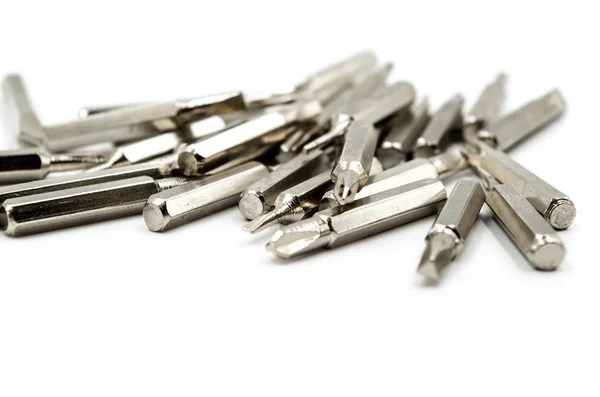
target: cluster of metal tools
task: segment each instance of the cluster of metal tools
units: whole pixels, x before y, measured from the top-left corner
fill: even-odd
[[[404,81],[387,84],[391,64],[378,65],[374,53],[362,52],[315,73],[289,91],[274,93],[231,92],[184,100],[84,108],[77,119],[54,125],[42,125],[31,105],[20,75],[7,75],[2,83],[5,127],[29,147],[0,153],[0,226],[9,237],[25,235],[141,213],[150,231],[163,232],[237,204],[247,222],[242,229],[251,234],[279,224],[266,248],[280,258],[289,258],[324,247],[334,248],[436,213],[437,217],[426,237],[426,247],[417,272],[438,280],[442,269],[457,257],[485,202],[532,267],[541,270],[556,270],[566,253],[557,231],[570,227],[576,210],[570,198],[513,160],[504,152],[563,115],[566,103],[556,89],[501,117],[506,80],[502,73],[486,87],[470,111],[463,114],[463,96],[457,94],[432,113],[426,97],[417,102],[414,86]],[[479,176],[484,185],[475,179],[460,179],[448,197],[442,179],[469,168]],[[97,144],[111,144],[111,153],[73,152]]]

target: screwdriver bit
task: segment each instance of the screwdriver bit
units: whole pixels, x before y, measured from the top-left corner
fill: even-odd
[[[10,74],[5,77],[2,83],[3,103],[3,116],[5,127],[11,135],[15,136],[21,141],[30,144],[37,144],[42,136],[42,126],[40,121],[31,104],[27,90],[21,76],[17,74]]]
[[[267,246],[267,250],[282,258],[289,258],[321,248],[335,248],[429,215],[437,211],[446,199],[446,192],[442,183],[435,180],[422,180],[382,193],[353,202],[340,213],[334,209],[330,209],[317,213],[311,218],[283,227],[274,234]]]
[[[0,213],[0,227],[7,235],[15,237],[75,226],[132,215],[141,214],[145,203],[152,194],[187,183],[189,179],[182,177],[174,177],[163,179],[155,179],[146,175],[134,178],[120,180],[21,197],[12,198],[4,201]]]
[[[0,151],[0,184],[10,184],[38,180],[45,178],[51,172],[56,172],[82,169],[106,161],[104,156],[92,154],[72,154],[52,155],[39,149],[31,148],[6,151]]]
[[[490,123],[486,128],[478,131],[477,135],[480,140],[495,148],[502,150],[508,150],[520,142],[558,119],[564,114],[566,107],[566,102],[559,90],[553,90],[538,98],[531,101],[505,116],[495,122]]]
[[[513,185],[517,191],[530,201],[533,206],[555,229],[560,230],[568,228],[572,223],[576,215],[576,209],[571,199],[566,195],[525,168],[501,151],[490,147],[482,142],[472,144],[471,150],[466,150],[470,164],[481,169],[503,184]]]
[[[411,111],[405,115],[400,115],[398,121],[393,123],[389,133],[385,134],[384,138],[379,145],[376,154],[386,169],[393,167],[407,160],[417,139],[419,138],[430,119],[428,98],[424,98],[419,105],[413,107]]]
[[[473,180],[459,180],[436,219],[426,238],[426,248],[418,268],[417,272],[429,278],[439,281],[442,269],[452,262],[463,249],[465,241],[473,226],[485,201],[486,194],[480,183]]]
[[[293,104],[274,107],[239,124],[201,142],[187,146],[178,156],[178,164],[181,171],[188,176],[200,175],[223,165],[240,157],[249,156],[248,161],[264,152],[265,147],[278,144],[293,132],[289,127],[313,118],[321,112],[321,105],[316,99],[297,101]],[[261,153],[253,157],[253,153]]]
[[[200,179],[166,191],[154,194],[148,199],[143,211],[144,219],[149,230],[156,232],[162,232],[182,225],[229,207],[236,205],[241,192],[254,182],[268,175],[269,171],[266,166],[258,162],[249,162],[220,173]]]
[[[175,151],[178,147],[186,142],[194,141],[198,142],[242,121],[242,116],[228,117],[231,115],[216,115],[194,122],[185,125],[178,131],[167,132],[141,140],[123,144],[118,146],[107,161],[95,167],[88,169],[87,172],[92,172],[113,167],[140,163]]]
[[[330,152],[315,151],[308,154],[301,153],[288,162],[283,164],[262,179],[253,183],[241,195],[238,206],[241,213],[247,220],[253,220],[264,214],[272,209],[279,194],[283,191],[307,179],[312,177],[326,169],[331,167]]]
[[[463,121],[463,138],[468,142],[478,138],[479,131],[486,129],[489,124],[497,119],[501,113],[503,104],[505,99],[505,89],[507,77],[505,73],[500,73],[493,82],[487,85],[480,95],[470,112],[465,117]]]
[[[331,171],[326,171],[302,182],[285,190],[278,195],[274,202],[274,208],[269,212],[255,219],[249,223],[243,226],[243,230],[252,234],[263,230],[276,223],[287,224],[299,221],[311,215],[318,209],[321,198],[325,192],[329,191],[333,186],[330,175]],[[374,157],[370,175],[374,175],[383,171],[378,159]]]
[[[487,191],[486,202],[494,214],[496,219],[531,265],[538,270],[550,271],[558,268],[565,256],[565,248],[559,236],[545,219],[541,216],[527,199],[517,191],[513,185],[500,184],[482,169],[475,167],[476,172],[483,178]]]
[[[23,183],[5,186],[0,186],[0,204],[8,199],[42,193],[107,182],[122,179],[133,178],[139,176],[149,176],[154,178],[158,178],[171,175],[172,169],[173,155],[150,162],[87,173],[79,173],[75,175],[61,176],[42,180]]]
[[[433,115],[430,121],[421,135],[417,140],[413,149],[413,155],[416,157],[426,158],[440,153],[448,144],[450,140],[452,131],[460,127],[462,120],[462,109],[464,101],[463,96],[457,93],[454,97],[442,105],[440,109]]]

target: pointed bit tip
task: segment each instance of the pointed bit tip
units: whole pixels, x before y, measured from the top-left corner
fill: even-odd
[[[417,270],[418,273],[428,278],[439,282],[441,278],[435,263],[431,261],[427,258],[423,258],[420,263]]]
[[[355,172],[348,170],[341,172],[338,176],[336,182],[334,191],[337,202],[341,205],[349,204],[353,201],[359,189],[360,178]]]

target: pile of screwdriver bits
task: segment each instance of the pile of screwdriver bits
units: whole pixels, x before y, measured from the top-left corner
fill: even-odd
[[[501,117],[507,76],[501,74],[485,88],[471,110],[463,114],[463,98],[459,93],[431,113],[426,96],[417,101],[414,87],[406,81],[387,83],[392,64],[379,65],[373,52],[361,52],[309,76],[291,91],[274,93],[229,92],[185,100],[83,108],[77,119],[54,125],[42,125],[31,105],[21,76],[6,75],[2,83],[4,125],[27,148],[0,152],[0,226],[8,236],[20,236],[142,213],[149,230],[160,233],[236,205],[247,221],[242,230],[255,234],[278,224],[266,248],[279,257],[286,259],[321,248],[333,248],[436,213],[437,217],[426,236],[426,247],[417,272],[437,281],[441,272],[460,252],[485,202],[534,269],[555,270],[564,259],[565,249],[556,231],[570,227],[576,210],[570,198],[510,158],[505,152],[563,115],[566,102],[556,89]],[[450,175],[471,168],[481,179],[460,179],[448,196],[442,180]],[[88,147],[107,143],[110,151],[90,154]]]

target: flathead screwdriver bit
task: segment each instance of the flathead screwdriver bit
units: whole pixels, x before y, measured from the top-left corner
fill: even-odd
[[[463,123],[463,136],[467,142],[477,139],[480,131],[485,129],[493,122],[498,119],[501,113],[503,104],[505,100],[505,89],[507,77],[503,72],[497,75],[496,79],[485,87],[478,99],[472,108],[464,118]]]
[[[438,154],[447,147],[451,137],[452,132],[460,127],[462,122],[462,109],[464,101],[463,96],[457,93],[454,97],[442,105],[440,109],[433,115],[430,121],[421,135],[417,140],[413,148],[413,156],[422,158],[429,157]]]
[[[434,180],[424,180],[413,183],[353,202],[341,212],[331,209],[319,212],[311,218],[283,227],[274,234],[267,246],[267,250],[282,258],[289,258],[321,248],[335,248],[429,215],[437,211],[446,199],[446,192],[442,183]]]
[[[183,185],[169,190],[152,195],[148,200],[143,211],[144,219],[149,230],[156,232],[162,232],[180,226],[229,207],[235,206],[239,198],[241,192],[254,182],[263,178],[270,172],[266,166],[258,162],[249,162],[244,164],[216,174]]]
[[[331,167],[330,152],[315,151],[308,154],[301,153],[289,161],[281,165],[271,173],[260,180],[255,182],[246,189],[241,195],[238,206],[241,213],[247,220],[253,220],[264,214],[272,209],[279,194],[283,191]]]
[[[146,176],[141,176],[135,178],[120,180],[15,198],[5,200],[0,211],[0,227],[7,235],[16,237],[75,226],[132,215],[141,214],[145,203],[152,194],[187,183],[189,179],[182,177],[174,177],[162,179],[156,179]]]
[[[440,273],[448,264],[454,260],[463,249],[466,239],[472,228],[485,201],[486,194],[480,183],[474,180],[460,180],[454,188],[436,219],[426,238],[426,248],[418,268],[417,272],[431,279],[440,280]]]
[[[419,105],[413,107],[410,112],[399,116],[397,122],[393,123],[388,132],[381,141],[376,153],[386,170],[407,160],[411,153],[413,146],[423,131],[430,119],[429,108],[429,102],[427,98],[424,98]]]
[[[44,178],[51,172],[58,172],[63,171],[76,170],[103,163],[107,160],[104,156],[92,154],[70,154],[52,155],[40,149],[31,148],[6,151],[0,151],[0,184],[11,184],[39,180]]]
[[[576,209],[571,199],[566,195],[518,163],[500,150],[494,149],[482,142],[477,142],[464,152],[468,155],[469,163],[475,167],[482,170],[501,183],[511,185],[525,197],[533,206],[555,229],[560,230],[568,228],[572,223],[576,215]]]
[[[564,245],[557,233],[550,225],[536,210],[526,198],[518,192],[514,185],[500,184],[482,169],[476,167],[476,171],[482,178],[487,190],[486,202],[494,214],[495,218],[528,261],[535,269],[549,271],[557,269],[564,259],[566,253]]]
[[[276,145],[288,137],[293,131],[292,127],[296,124],[316,117],[322,111],[321,104],[316,99],[309,99],[271,108],[239,124],[201,142],[187,146],[179,153],[178,164],[181,171],[188,176],[201,175],[225,164],[245,156],[249,161],[264,153],[265,147]]]
[[[30,144],[38,144],[43,135],[42,125],[36,113],[33,109],[26,87],[21,76],[17,74],[12,74],[5,76],[2,85],[3,109],[3,123],[11,135],[17,137],[21,141]]]

